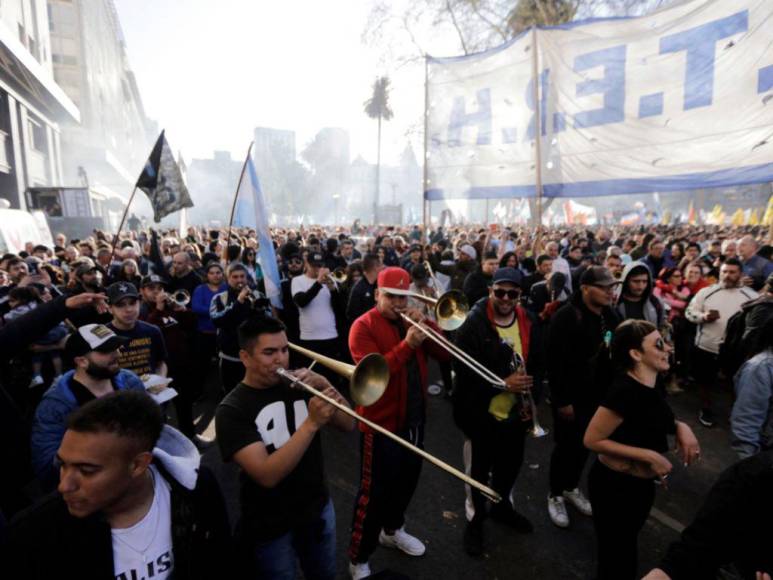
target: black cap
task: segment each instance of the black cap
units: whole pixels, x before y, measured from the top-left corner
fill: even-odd
[[[309,264],[313,266],[322,266],[324,263],[324,258],[322,254],[318,252],[310,252],[307,257]]]
[[[145,288],[147,286],[154,284],[158,284],[164,286],[167,284],[166,280],[162,277],[156,274],[151,274],[143,277],[141,281],[141,288]]]
[[[620,283],[620,280],[615,279],[609,270],[602,266],[591,266],[582,273],[580,280],[580,285],[604,286],[605,287],[612,286]]]
[[[79,328],[69,336],[65,344],[65,352],[69,360],[75,357],[84,355],[91,351],[95,351],[105,353],[111,352],[128,343],[129,339],[115,334],[111,329],[104,325],[98,324],[88,324]]]
[[[423,282],[429,279],[429,274],[424,264],[419,263],[415,265],[411,268],[411,277],[414,281],[418,281]]]
[[[410,245],[410,252],[418,251],[422,251],[423,248],[422,248],[421,244],[415,243]]]
[[[107,289],[108,304],[115,304],[124,298],[131,297],[139,299],[139,294],[136,288],[132,283],[126,282],[117,282],[110,285]]]
[[[515,285],[521,287],[523,275],[520,270],[510,267],[504,267],[496,270],[493,277],[493,284],[502,283],[510,283]]]

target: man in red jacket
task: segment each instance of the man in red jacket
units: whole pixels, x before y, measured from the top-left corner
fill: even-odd
[[[420,313],[406,308],[411,278],[403,268],[389,267],[380,272],[377,279],[376,306],[355,320],[350,332],[349,345],[354,362],[358,362],[368,354],[379,353],[386,358],[390,373],[390,381],[382,397],[374,405],[357,408],[357,412],[419,447],[423,447],[426,406],[427,356],[448,361],[449,354],[431,341],[425,341],[425,333],[402,319],[400,314],[405,313],[418,321]],[[425,550],[423,542],[404,531],[404,515],[418,482],[422,464],[421,457],[360,424],[362,457],[360,486],[355,503],[351,538],[349,550],[351,577],[355,580],[371,575],[368,560],[379,543],[385,547],[396,548],[412,556],[421,556]]]

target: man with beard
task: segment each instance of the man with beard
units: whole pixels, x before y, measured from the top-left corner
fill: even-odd
[[[591,504],[579,489],[578,485],[588,454],[583,442],[584,433],[612,376],[609,354],[611,338],[619,320],[612,306],[615,286],[619,283],[604,266],[594,266],[587,269],[580,278],[580,289],[551,318],[549,330],[547,356],[550,362],[547,366],[550,383],[554,422],[554,448],[550,463],[548,509],[551,521],[558,527],[565,528],[569,527],[569,518],[565,504],[567,499],[583,515],[592,516]]]
[[[491,473],[493,488],[504,498],[508,498],[522,464],[525,435],[531,423],[533,409],[523,395],[530,393],[540,358],[539,352],[530,357],[530,346],[540,345],[540,339],[534,335],[538,328],[532,317],[519,303],[523,274],[515,268],[499,268],[494,274],[488,297],[477,302],[461,328],[457,332],[456,343],[465,353],[504,380],[508,388],[504,391],[494,387],[465,364],[455,364],[457,379],[453,396],[455,421],[470,441],[471,451],[471,477],[479,481],[486,481]],[[483,552],[483,523],[487,515],[486,500],[478,490],[472,490],[473,515],[464,532],[464,549],[470,556],[480,556]],[[507,499],[492,508],[490,512],[492,519],[508,526],[521,533],[530,533],[534,527],[524,516],[518,513]],[[526,361],[524,369],[519,361]]]
[[[196,288],[202,281],[191,265],[191,256],[186,252],[178,252],[174,255],[170,270],[170,274],[168,288],[169,292],[172,293],[181,289],[185,290],[192,296]]]
[[[130,389],[144,390],[144,385],[135,373],[119,368],[119,349],[128,343],[128,339],[120,337],[104,325],[90,324],[81,327],[68,338],[65,347],[65,359],[72,360],[75,369],[65,373],[46,392],[36,410],[32,426],[31,443],[32,463],[35,473],[44,486],[56,483],[57,475],[54,459],[66,428],[66,419],[71,412],[88,402],[117,390]]]
[[[13,256],[6,260],[6,266],[10,284],[0,287],[0,317],[8,313],[10,310],[9,298],[8,294],[13,288],[17,287],[24,278],[29,275],[29,268],[26,262],[21,258],[17,256]]]
[[[102,293],[106,290],[103,285],[103,278],[102,274],[90,258],[80,258],[77,264],[71,273],[75,282],[68,292],[70,296],[86,293]],[[107,324],[111,319],[109,312],[100,313],[90,309],[85,309],[76,313],[69,320],[77,327],[89,324]]]
[[[719,283],[703,288],[692,299],[685,312],[686,319],[698,326],[693,352],[692,365],[693,373],[698,384],[702,407],[698,417],[701,424],[708,428],[714,427],[715,422],[712,407],[711,387],[716,383],[719,366],[719,351],[729,319],[742,308],[743,304],[758,297],[758,293],[748,287],[740,285],[743,273],[741,262],[736,258],[728,258],[721,267]]]

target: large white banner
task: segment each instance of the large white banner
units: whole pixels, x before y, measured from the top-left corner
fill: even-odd
[[[773,181],[773,0],[696,0],[640,18],[593,20],[526,32],[502,47],[468,57],[428,58],[427,151],[428,182],[424,197],[430,200],[535,196],[536,188],[536,143],[540,144],[543,190],[545,196],[571,197],[680,190]],[[538,77],[539,107],[535,107],[534,89],[535,67]],[[535,35],[538,49],[537,67],[532,56]],[[534,110],[541,112],[538,124]]]

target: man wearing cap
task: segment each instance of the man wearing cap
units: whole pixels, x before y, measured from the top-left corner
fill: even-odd
[[[144,385],[136,374],[119,366],[119,349],[127,344],[129,340],[118,336],[106,325],[90,324],[80,327],[65,342],[65,357],[73,362],[74,369],[63,374],[45,393],[35,412],[31,436],[32,465],[40,481],[47,486],[55,483],[59,475],[53,461],[65,431],[67,417],[75,409],[92,400],[117,390],[128,389],[144,390]]]
[[[551,520],[558,527],[565,528],[569,526],[569,518],[565,503],[567,499],[583,515],[592,515],[591,504],[577,487],[589,452],[583,445],[584,433],[612,377],[609,350],[611,338],[620,320],[612,307],[616,285],[620,284],[604,266],[591,266],[580,277],[580,289],[551,318],[548,339],[547,365],[554,419],[554,447],[550,464],[550,492],[548,496],[548,509]]]
[[[539,329],[531,314],[519,304],[523,274],[513,267],[498,268],[493,275],[488,297],[477,302],[456,335],[456,343],[465,353],[503,379],[507,385],[507,390],[498,389],[464,364],[454,364],[457,378],[453,397],[455,421],[471,444],[471,476],[478,481],[487,481],[491,473],[493,487],[504,499],[509,497],[523,460],[525,434],[531,425],[532,413],[530,401],[524,397],[531,393],[535,375],[539,376],[541,359]],[[469,555],[480,556],[483,552],[483,523],[487,515],[486,498],[476,490],[471,490],[474,513],[464,532],[464,548]],[[531,533],[533,525],[505,499],[490,510],[491,518],[521,533]]]
[[[140,312],[140,320],[157,327],[161,330],[168,355],[168,376],[174,379],[174,387],[178,394],[173,400],[176,411],[178,429],[197,445],[206,443],[196,435],[193,419],[193,403],[200,393],[201,380],[195,379],[200,369],[194,354],[194,339],[196,334],[197,320],[196,314],[184,306],[171,301],[165,291],[163,278],[154,274],[143,277],[141,291],[145,313]]]
[[[447,263],[443,254],[439,255],[436,253],[430,256],[430,263],[435,273],[441,273],[449,277],[448,289],[450,289],[462,291],[467,276],[476,270],[478,266],[477,261],[477,252],[472,245],[466,244],[460,247],[457,261],[453,263]]]
[[[410,273],[414,267],[423,261],[423,249],[421,244],[415,243],[411,245],[407,254],[401,261],[401,267]]]
[[[108,302],[112,320],[107,326],[117,334],[128,339],[119,356],[119,364],[120,368],[131,370],[138,375],[155,374],[166,376],[168,371],[166,361],[168,357],[162,333],[158,327],[139,320],[140,309],[139,300],[139,294],[133,284],[126,282],[116,282],[108,287],[107,292]]]
[[[80,258],[78,264],[72,272],[73,275],[70,281],[74,280],[74,285],[66,292],[70,296],[78,295],[84,293],[104,293],[103,278],[102,274],[90,258]],[[79,311],[72,316],[69,320],[77,327],[93,323],[106,324],[112,319],[109,312],[99,313],[91,309],[84,309],[83,311]]]
[[[426,404],[427,355],[442,361],[450,359],[447,351],[426,340],[422,331],[404,321],[399,314],[405,313],[415,319],[421,319],[419,312],[406,309],[411,277],[402,268],[388,267],[380,272],[377,279],[376,306],[355,320],[349,335],[349,345],[353,359],[357,363],[370,353],[378,353],[384,356],[389,367],[390,381],[384,393],[376,403],[367,407],[358,406],[357,412],[417,446],[423,447]],[[417,557],[425,552],[424,543],[404,531],[404,515],[417,485],[422,463],[420,457],[360,424],[362,457],[360,487],[355,501],[351,540],[348,553],[350,560],[350,574],[354,580],[370,576],[368,560],[379,544]]]
[[[337,313],[343,311],[344,294],[329,276],[330,270],[324,266],[324,257],[321,252],[311,251],[307,256],[307,262],[304,274],[293,278],[291,284],[292,299],[299,310],[299,320],[301,345],[317,353],[340,360],[341,347],[336,324]],[[331,371],[325,369],[319,371],[334,385],[338,383],[339,377]]]

